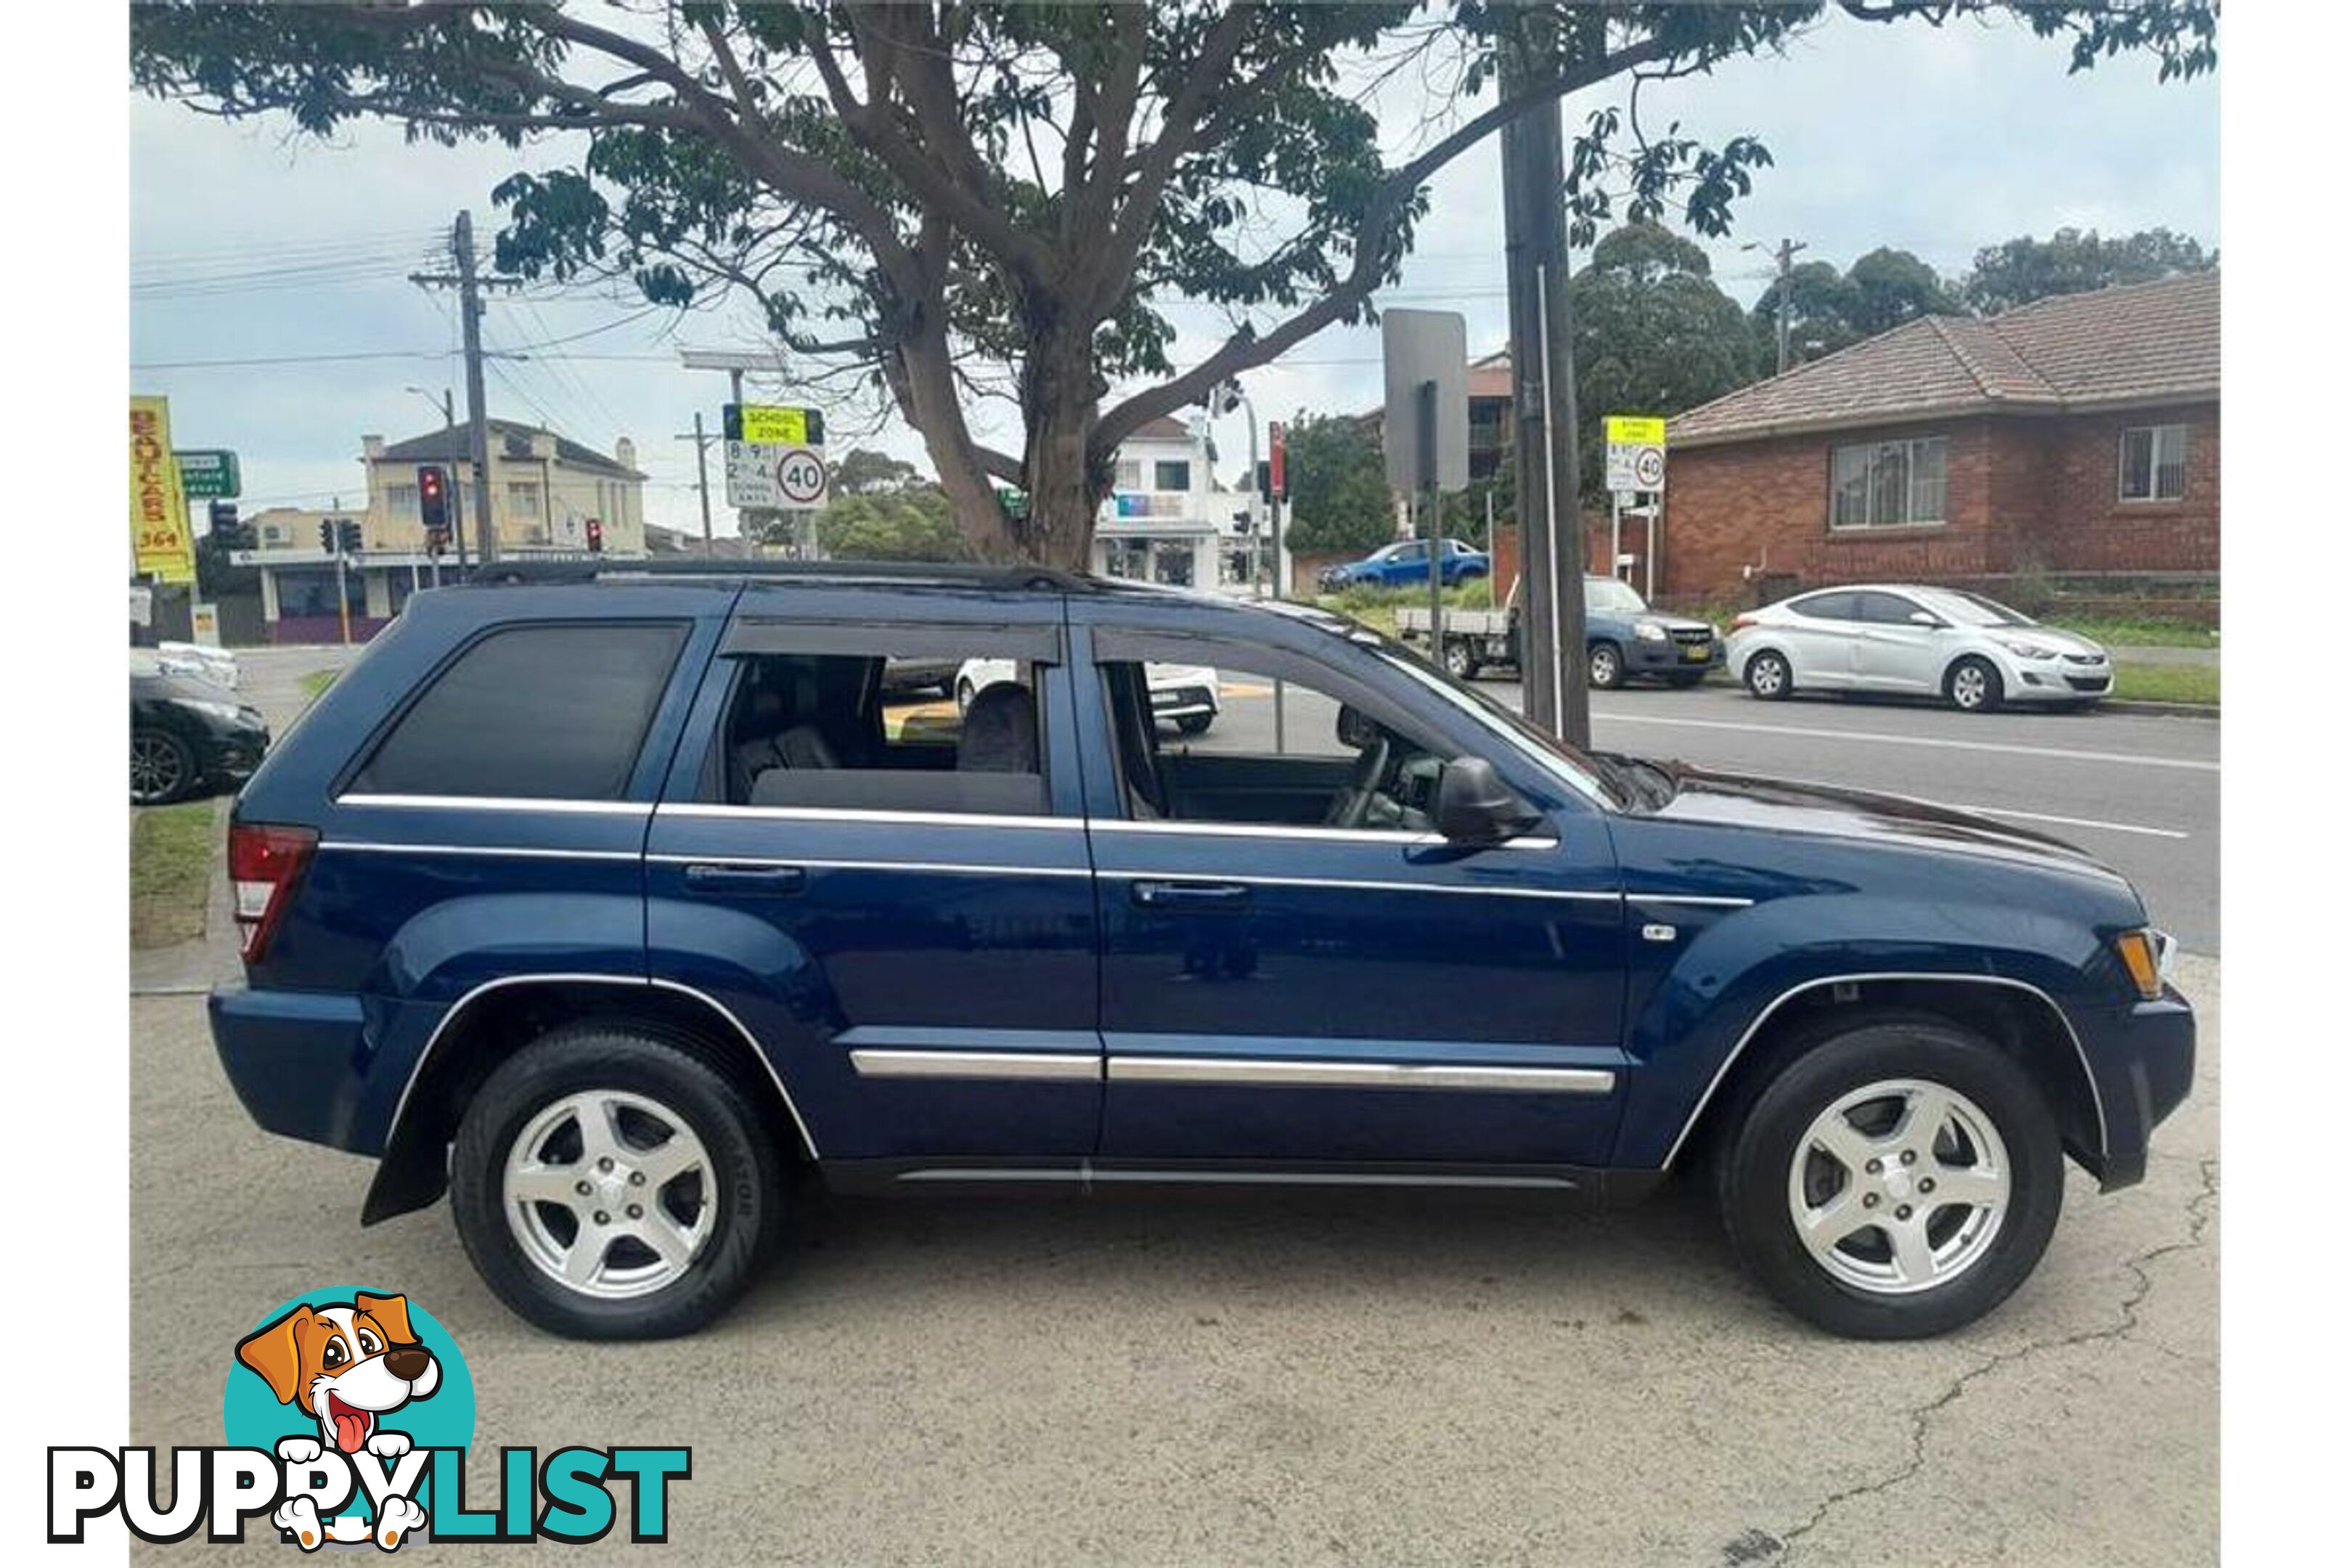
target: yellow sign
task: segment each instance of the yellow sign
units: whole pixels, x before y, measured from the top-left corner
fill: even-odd
[[[1664,446],[1666,441],[1666,421],[1662,417],[1622,416],[1610,416],[1605,418],[1605,443],[1611,446]]]
[[[804,445],[809,443],[808,411],[798,407],[743,405],[740,413],[741,440],[755,444]]]
[[[130,399],[130,517],[135,571],[165,583],[188,584],[194,581],[192,531],[179,470],[173,455],[167,398],[134,396]]]

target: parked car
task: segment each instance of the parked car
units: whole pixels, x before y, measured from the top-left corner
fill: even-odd
[[[241,675],[236,656],[231,651],[188,642],[166,641],[159,643],[152,651],[157,664],[165,673],[193,676],[231,691],[239,689]]]
[[[1612,576],[1588,576],[1584,579],[1586,648],[1591,686],[1612,690],[1634,677],[1653,677],[1678,689],[1695,686],[1725,663],[1722,644],[1710,622],[1654,613],[1630,585]],[[1490,664],[1520,665],[1521,585],[1516,582],[1504,610],[1447,609],[1443,664],[1457,679],[1471,679]],[[1400,637],[1409,643],[1428,643],[1430,610],[1408,604],[1396,611]]]
[[[1964,712],[1989,712],[2009,704],[2092,706],[2111,690],[2114,672],[2105,648],[2085,637],[2038,625],[2032,618],[1978,594],[1916,584],[1861,584],[1801,594],[1735,618],[1727,656],[1752,695],[1777,701],[1797,689],[1938,696]]]
[[[902,697],[934,691],[940,697],[955,695],[961,665],[958,661],[944,659],[893,659],[887,660],[882,678],[882,688],[887,696]]]
[[[1204,666],[1154,662],[1144,665],[1150,712],[1155,721],[1171,724],[1187,735],[1204,734],[1213,725],[1221,707],[1222,690],[1217,670]],[[1012,659],[975,658],[963,662],[953,682],[960,709],[968,710],[976,694],[993,683],[1016,680],[1015,665]]]
[[[1362,560],[1325,567],[1318,575],[1319,584],[1327,592],[1358,584],[1400,588],[1426,585],[1429,575],[1428,542],[1414,539],[1386,545]],[[1438,563],[1441,583],[1446,586],[1489,575],[1491,564],[1488,555],[1458,540],[1446,539]]]
[[[2141,1179],[2153,1129],[2189,1091],[2195,1025],[2138,895],[2087,853],[2024,829],[1927,805],[1570,748],[1391,642],[1324,613],[1019,570],[757,564],[732,579],[631,563],[516,563],[494,584],[417,595],[264,762],[233,810],[227,848],[245,972],[208,1005],[226,1075],[262,1128],[379,1158],[363,1223],[449,1199],[459,1237],[493,1291],[538,1325],[594,1339],[677,1334],[708,1322],[754,1283],[793,1230],[786,1183],[811,1173],[836,1189],[1082,1191],[1247,1183],[1484,1187],[1588,1201],[1635,1198],[1685,1165],[1704,1166],[1738,1256],[1780,1302],[1836,1333],[1895,1338],[1946,1331],[1993,1308],[2035,1267],[2057,1221],[2068,1158],[2110,1190]],[[1190,661],[1285,680],[1291,744],[1278,752],[1161,750],[1144,667]],[[1023,678],[981,687],[951,734],[912,741],[883,725],[877,669],[890,657],[1007,659]]]
[[[267,723],[259,710],[237,701],[233,693],[209,682],[166,670],[159,661],[142,653],[133,653],[131,667],[130,785],[133,805],[161,805],[186,797],[205,788],[241,780],[257,768],[270,740]]]

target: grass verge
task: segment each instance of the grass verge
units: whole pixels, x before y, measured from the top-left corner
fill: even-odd
[[[315,701],[338,678],[340,671],[332,668],[311,671],[299,678],[299,685],[309,701]]]
[[[2117,700],[2219,706],[2221,699],[2221,673],[2218,668],[2189,665],[2139,665],[2122,663],[2115,665],[2115,679],[2111,695]]]
[[[217,801],[210,798],[167,806],[144,808],[134,812],[131,830],[131,938],[133,950],[167,946],[203,936],[215,845]]]
[[[2042,624],[2084,637],[2107,647],[2153,647],[2219,649],[2220,636],[2209,628],[2190,623],[2156,619],[2076,618],[2061,616],[2045,620]]]

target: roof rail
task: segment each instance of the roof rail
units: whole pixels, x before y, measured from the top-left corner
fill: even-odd
[[[742,560],[700,557],[676,558],[541,559],[504,560],[476,566],[466,581],[476,585],[544,585],[635,578],[701,578],[854,583],[929,583],[999,588],[1085,592],[1097,585],[1092,579],[1039,565],[844,561]]]

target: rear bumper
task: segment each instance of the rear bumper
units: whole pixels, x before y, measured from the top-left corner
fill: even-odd
[[[213,990],[206,1005],[215,1047],[233,1089],[257,1124],[274,1133],[362,1153],[376,1153],[360,1133],[362,1092],[372,1052],[366,1016],[361,998],[347,994],[223,988]]]
[[[2105,1192],[2137,1184],[2145,1174],[2147,1153],[2155,1129],[2185,1100],[2193,1084],[2196,1050],[2195,1016],[2185,997],[2168,987],[2162,1000],[2137,1005],[2116,1020],[2104,1040],[2083,1042],[2094,1055],[2093,1068],[2105,1121],[2105,1148],[2103,1158],[2084,1158]]]

